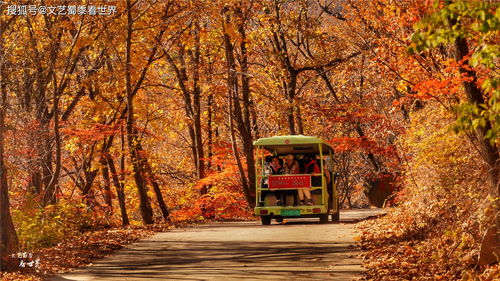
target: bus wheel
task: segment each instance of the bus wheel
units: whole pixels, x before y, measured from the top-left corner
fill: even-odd
[[[340,212],[338,210],[336,213],[332,214],[332,220],[333,222],[337,222],[337,224],[340,220],[340,215],[339,217]]]
[[[319,216],[320,222],[321,223],[328,223],[328,214],[322,214]]]
[[[283,217],[276,217],[276,219],[275,219],[277,223],[282,223],[283,221]]]
[[[261,221],[262,225],[269,225],[271,224],[271,220],[270,216],[261,216]]]

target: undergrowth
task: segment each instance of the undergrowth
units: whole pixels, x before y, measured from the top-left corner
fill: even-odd
[[[357,228],[361,233],[361,246],[364,251],[364,262],[367,270],[365,278],[371,280],[500,280],[500,271],[498,265],[487,267],[478,266],[481,241],[491,219],[485,215],[485,208],[490,202],[484,177],[485,170],[473,145],[466,137],[450,134],[447,125],[451,119],[445,119],[446,113],[436,114],[437,109],[427,108],[412,116],[413,121],[401,146],[412,157],[406,162],[405,189],[398,194],[399,205],[391,209],[385,217],[361,223]]]

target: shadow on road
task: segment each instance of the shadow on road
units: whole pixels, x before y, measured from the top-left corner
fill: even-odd
[[[359,249],[354,246],[352,223],[373,216],[379,216],[386,212],[382,209],[343,210],[340,215],[341,224],[320,224],[318,218],[285,219],[285,223],[277,224],[274,220],[271,225],[263,226],[257,221],[216,223],[182,228],[176,230],[158,234],[147,239],[139,241],[92,265],[77,271],[52,278],[51,280],[59,281],[80,280],[84,281],[97,280],[285,280],[351,280],[362,272],[361,261],[357,256]]]
[[[95,265],[91,271],[92,278],[96,280],[123,280],[126,271],[126,278],[132,280],[166,280],[167,275],[169,280],[199,280],[222,279],[230,273],[231,278],[237,278],[257,280],[281,280],[285,279],[302,280],[323,280],[325,275],[355,274],[347,269],[350,264],[338,259],[332,260],[331,253],[348,253],[353,248],[339,244],[335,245],[331,243],[312,243],[304,242],[299,247],[295,244],[292,248],[289,243],[279,241],[277,236],[275,242],[261,242],[257,243],[237,242],[191,241],[187,242],[163,241],[160,247],[157,241],[141,241],[136,248],[127,250],[127,255],[117,255],[113,260],[105,261]],[[329,266],[336,263],[343,263],[346,269],[333,272]],[[55,277],[50,280],[78,280],[67,277]],[[301,264],[310,266],[301,268]]]

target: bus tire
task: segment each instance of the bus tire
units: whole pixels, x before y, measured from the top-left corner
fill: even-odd
[[[271,223],[271,217],[269,216],[261,216],[261,221],[262,225],[270,225]]]
[[[321,214],[319,217],[320,223],[324,224],[327,223],[328,223],[328,216],[330,215],[326,214]]]
[[[279,216],[281,217],[276,217],[275,219],[277,223],[282,223],[283,221],[283,217]]]

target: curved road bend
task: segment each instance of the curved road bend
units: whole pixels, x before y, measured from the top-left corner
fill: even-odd
[[[383,213],[382,209],[360,209],[340,212],[341,224],[319,224],[318,219],[291,219],[282,224],[273,223],[269,226],[263,226],[258,222],[232,222],[195,226],[157,234],[149,238],[138,241],[91,265],[73,272],[53,277],[52,281],[90,280],[240,280],[349,280],[362,275],[361,260],[357,257],[359,253],[355,246],[353,228],[356,220]]]

